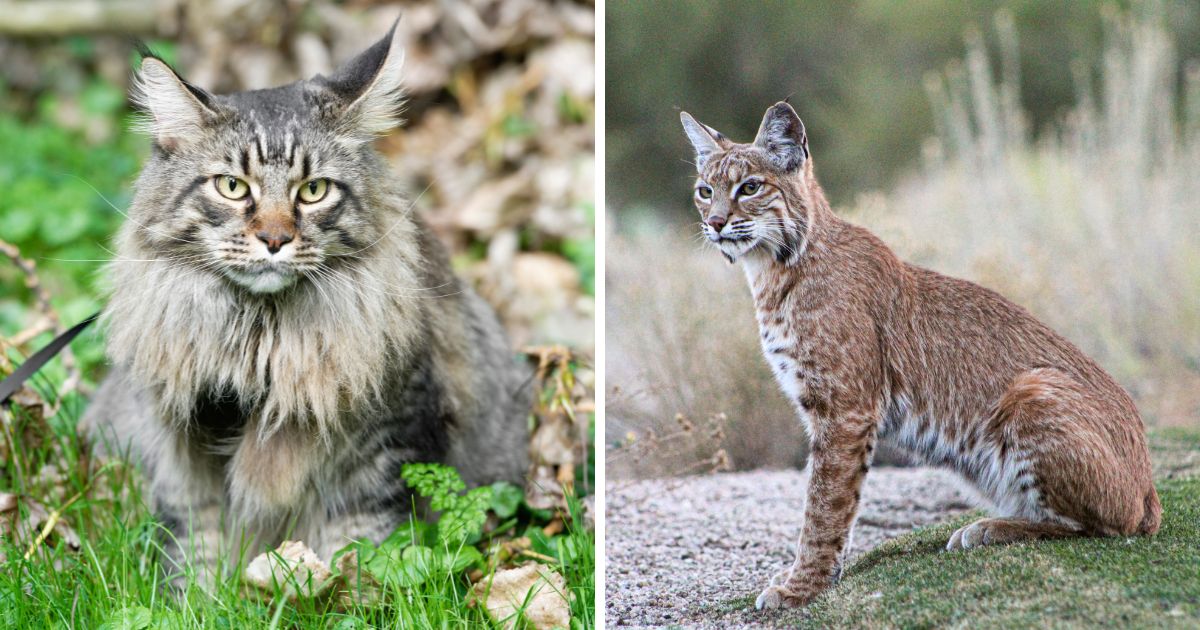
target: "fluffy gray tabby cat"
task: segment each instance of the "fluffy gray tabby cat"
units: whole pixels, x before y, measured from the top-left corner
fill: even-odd
[[[167,550],[175,562],[191,558],[201,571],[216,568],[218,560],[276,545],[283,536],[305,541],[324,558],[354,538],[382,539],[408,514],[413,503],[400,474],[402,462],[444,462],[455,466],[470,485],[521,479],[525,466],[530,370],[517,361],[491,309],[453,275],[443,249],[401,196],[370,140],[400,124],[402,52],[390,34],[333,74],[276,88],[217,96],[190,85],[154,56],[143,57],[133,97],[149,116],[145,125],[155,142],[118,241],[118,257],[109,268],[113,291],[105,313],[112,372],[99,389],[84,421],[108,443],[131,448],[144,464],[153,506],[173,535]]]

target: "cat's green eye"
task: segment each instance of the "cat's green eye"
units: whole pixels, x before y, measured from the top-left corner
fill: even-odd
[[[701,186],[696,189],[701,199],[711,199],[713,192],[712,188],[707,186]]]
[[[301,184],[298,191],[298,196],[301,201],[307,203],[314,203],[319,201],[325,197],[330,186],[329,181],[322,178],[309,180]]]
[[[757,193],[761,188],[761,182],[755,180],[751,180],[742,184],[738,192],[738,196],[751,196]]]
[[[247,183],[239,178],[227,175],[221,175],[214,178],[214,184],[219,193],[223,196],[231,200],[240,200],[245,198],[249,193],[249,188]]]

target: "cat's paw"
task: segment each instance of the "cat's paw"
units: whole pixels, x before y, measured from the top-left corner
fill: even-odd
[[[812,599],[812,595],[805,595],[799,594],[781,585],[770,585],[756,599],[755,606],[756,610],[768,610],[784,608],[793,608],[805,605]]]

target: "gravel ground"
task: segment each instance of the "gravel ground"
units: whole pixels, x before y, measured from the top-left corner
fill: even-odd
[[[609,483],[606,494],[606,622],[609,627],[634,628],[677,627],[700,628],[774,628],[769,616],[746,607],[728,606],[729,600],[756,596],[772,575],[792,562],[794,546],[801,529],[806,475],[799,471],[758,471],[686,478]],[[926,468],[875,468],[868,474],[862,494],[863,503],[853,537],[851,559],[883,542],[919,526],[939,522],[978,506],[978,498],[951,472]]]

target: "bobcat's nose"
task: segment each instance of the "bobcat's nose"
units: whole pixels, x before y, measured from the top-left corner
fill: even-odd
[[[707,219],[706,223],[717,233],[719,234],[727,222],[727,218],[720,216],[712,216]]]
[[[282,246],[294,240],[294,233],[282,230],[276,231],[261,230],[256,233],[256,237],[261,241],[266,244],[268,251],[272,255],[278,253]]]

